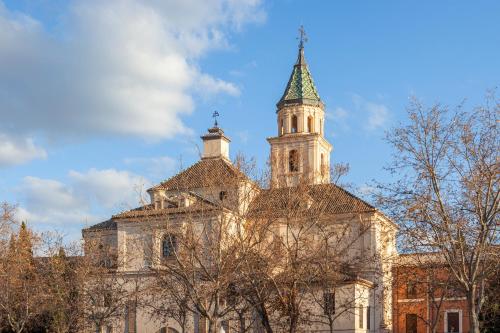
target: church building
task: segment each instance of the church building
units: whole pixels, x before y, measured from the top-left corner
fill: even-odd
[[[350,249],[345,255],[370,260],[360,261],[334,293],[322,293],[320,307],[311,300],[310,313],[317,312],[318,318],[337,311],[334,323],[330,328],[324,319],[301,325],[299,332],[339,332],[344,333],[391,332],[393,328],[392,311],[392,258],[396,257],[396,224],[375,207],[330,181],[330,166],[332,145],[325,137],[325,108],[314,82],[304,54],[303,41],[299,46],[298,55],[284,92],[276,105],[276,119],[267,119],[276,122],[276,135],[266,138],[270,146],[270,183],[265,189],[246,177],[230,159],[230,139],[217,123],[202,136],[203,150],[199,161],[163,182],[147,190],[151,201],[137,208],[114,215],[108,220],[82,230],[86,244],[98,239],[106,244],[114,255],[113,272],[129,278],[141,276],[147,281],[150,271],[161,266],[179,245],[174,235],[189,229],[202,230],[209,223],[228,216],[243,216],[247,219],[259,219],[264,207],[273,207],[273,217],[285,219],[289,211],[286,196],[298,187],[307,188],[307,200],[302,203],[307,209],[321,206],[322,217],[332,224],[349,226]],[[166,318],[161,321],[152,317],[150,311],[138,303],[123,309],[123,315],[99,330],[117,332],[183,332],[177,321]],[[190,314],[184,332],[208,333],[208,323],[198,314]],[[255,321],[247,332],[265,332],[255,311],[250,311],[248,316]],[[224,318],[216,332],[242,332],[237,328],[233,328]],[[341,313],[342,304],[351,304]],[[277,325],[274,332],[282,332]]]

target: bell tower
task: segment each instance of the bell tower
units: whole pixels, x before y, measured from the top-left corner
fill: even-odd
[[[277,129],[278,135],[267,139],[271,146],[271,186],[275,188],[295,186],[301,182],[312,184],[321,184],[330,182],[330,155],[332,148],[331,144],[324,138],[324,106],[317,91],[304,56],[304,42],[307,41],[303,27],[301,27],[298,57],[283,95],[277,104]]]

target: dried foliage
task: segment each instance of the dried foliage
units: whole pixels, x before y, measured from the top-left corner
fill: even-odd
[[[453,110],[438,104],[427,108],[415,99],[408,108],[408,123],[388,132],[387,141],[394,147],[394,159],[388,168],[398,179],[395,183],[379,184],[382,194],[379,201],[400,225],[404,239],[401,244],[407,252],[437,252],[443,257],[451,274],[467,297],[471,332],[477,333],[480,329],[479,315],[486,301],[485,288],[498,277],[499,265],[499,183],[500,167],[499,158],[500,138],[499,131],[500,101],[493,95],[489,95],[484,105],[467,112],[462,105]]]
[[[268,173],[264,172],[258,176],[254,162],[239,155],[235,164],[237,171],[229,173],[227,177],[211,177],[210,161],[202,162],[188,171],[206,175],[197,179],[197,193],[187,191],[181,177],[174,177],[164,183],[164,202],[149,207],[150,212],[141,213],[142,233],[150,235],[148,254],[155,280],[143,302],[154,319],[160,320],[166,317],[174,319],[184,332],[190,330],[188,316],[196,316],[195,325],[210,333],[218,331],[219,327],[245,332],[259,327],[267,332],[282,331],[297,332],[310,325],[323,324],[333,329],[335,320],[345,312],[353,312],[358,300],[353,299],[338,305],[335,312],[325,310],[324,293],[332,293],[358,278],[362,268],[376,259],[352,250],[369,228],[369,222],[363,220],[362,213],[372,213],[375,209],[332,184],[312,187],[305,179],[297,186],[276,191],[263,189],[257,184],[267,184]],[[337,180],[349,169],[345,165],[338,168]],[[252,181],[241,174],[253,174]],[[179,209],[183,205],[189,205],[192,209]],[[312,312],[311,305],[318,310]]]

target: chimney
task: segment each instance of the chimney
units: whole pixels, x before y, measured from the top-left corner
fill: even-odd
[[[204,148],[203,152],[202,159],[215,158],[224,158],[229,161],[229,145],[230,139],[224,135],[223,130],[216,126],[208,129],[208,133],[202,136],[201,139],[203,140]]]

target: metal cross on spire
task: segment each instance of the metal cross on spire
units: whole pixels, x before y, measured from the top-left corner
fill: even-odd
[[[212,115],[212,116],[214,119],[214,127],[218,127],[217,116],[218,118],[219,114],[217,111],[214,111]]]
[[[304,47],[304,43],[308,41],[308,37],[307,36],[304,28],[302,24],[298,30],[299,32],[299,37],[296,38],[300,41],[299,44],[299,48],[303,48]]]

